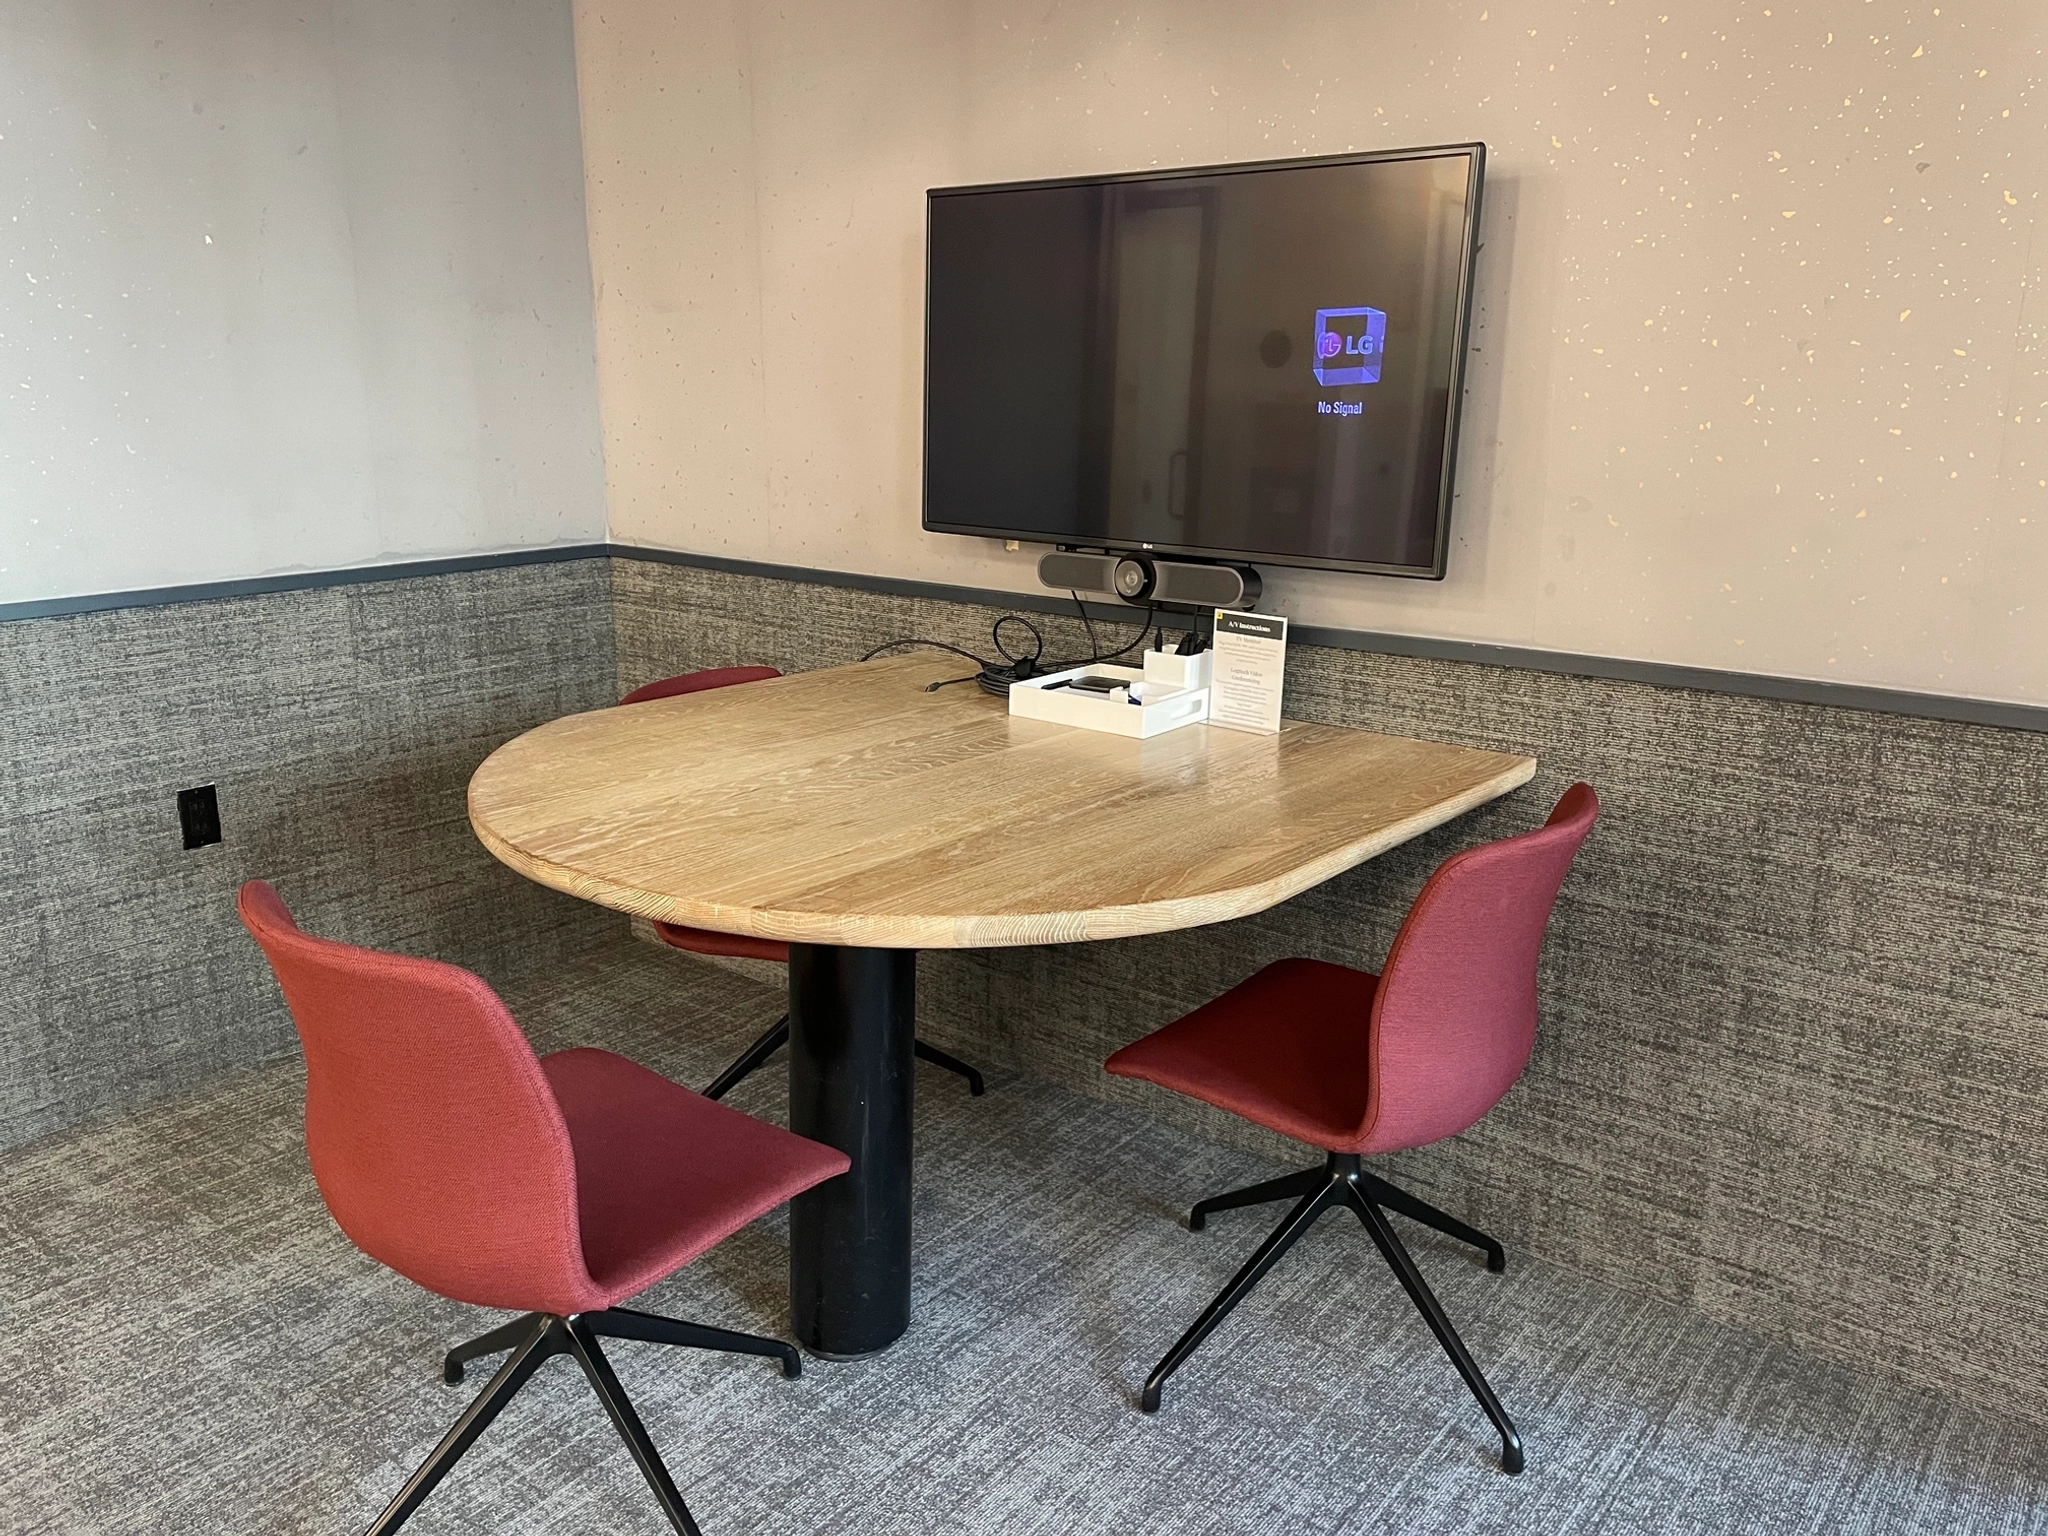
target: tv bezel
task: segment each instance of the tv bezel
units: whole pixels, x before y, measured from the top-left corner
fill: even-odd
[[[1055,548],[1175,555],[1226,562],[1387,575],[1422,580],[1442,580],[1446,574],[1455,470],[1462,417],[1464,381],[1483,193],[1486,145],[1481,141],[1410,148],[946,187],[927,189],[922,443],[921,526],[925,531],[1049,545]],[[934,520],[929,500],[931,444],[931,387],[932,203],[941,198],[989,193],[1255,174],[1272,171],[1444,158],[1455,155],[1470,156],[1469,210],[1454,310],[1449,408],[1439,492],[1433,562],[1430,566],[1389,564],[1170,542],[1107,542],[1034,530]]]

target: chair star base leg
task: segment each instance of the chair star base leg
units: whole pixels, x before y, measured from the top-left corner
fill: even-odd
[[[788,1042],[790,1030],[788,1015],[784,1016],[751,1045],[704,1090],[704,1097],[715,1100],[722,1099],[730,1090],[765,1063]],[[915,1056],[966,1080],[971,1096],[984,1096],[985,1079],[976,1068],[940,1049],[920,1041],[913,1041]]]
[[[946,1052],[919,1040],[914,1040],[913,1049],[916,1057],[965,1079],[971,1096],[982,1096],[986,1090],[982,1074],[976,1069]]]
[[[1298,1174],[1285,1176],[1197,1202],[1192,1209],[1187,1225],[1191,1231],[1204,1231],[1208,1215],[1219,1211],[1278,1201],[1284,1199],[1296,1199],[1326,1184],[1329,1176],[1326,1168],[1311,1168]]]
[[[1298,1203],[1151,1373],[1140,1394],[1139,1407],[1148,1414],[1160,1409],[1163,1385],[1322,1213],[1339,1204],[1351,1207],[1501,1437],[1501,1468],[1511,1476],[1523,1472],[1526,1454],[1518,1432],[1380,1208],[1382,1204],[1484,1251],[1489,1271],[1505,1269],[1505,1252],[1497,1241],[1363,1170],[1357,1154],[1331,1154],[1324,1166],[1197,1202],[1188,1221],[1191,1229],[1201,1231],[1212,1212],[1297,1197]]]
[[[1293,1244],[1327,1210],[1344,1200],[1343,1187],[1335,1181],[1324,1180],[1319,1187],[1306,1194],[1154,1369],[1141,1391],[1140,1410],[1155,1413],[1160,1405],[1162,1384],[1175,1372]]]
[[[598,1336],[723,1352],[760,1356],[777,1360],[786,1378],[795,1379],[802,1374],[802,1355],[795,1346],[777,1339],[723,1329],[620,1308],[583,1314],[583,1322]]]
[[[1471,1357],[1416,1265],[1383,1213],[1355,1185],[1346,1185],[1348,1198],[1383,1256],[1502,1439],[1501,1468],[1512,1476],[1520,1473],[1524,1466],[1524,1449],[1518,1432],[1475,1361]]]
[[[1357,1186],[1365,1196],[1379,1206],[1396,1212],[1483,1251],[1486,1256],[1486,1268],[1495,1274],[1506,1270],[1505,1250],[1497,1240],[1445,1213],[1404,1190],[1361,1170],[1356,1179]]]
[[[718,1076],[704,1091],[704,1097],[714,1100],[720,1099],[735,1086],[769,1059],[788,1042],[790,1031],[789,1017],[786,1013]]]
[[[670,1476],[650,1436],[603,1353],[585,1315],[563,1320],[570,1351],[582,1368],[589,1383],[600,1400],[667,1518],[680,1536],[701,1536],[700,1530]]]
[[[784,1341],[617,1308],[565,1317],[534,1312],[448,1351],[444,1361],[444,1380],[459,1383],[466,1363],[509,1349],[510,1357],[369,1529],[368,1536],[393,1536],[542,1364],[558,1353],[576,1358],[674,1529],[683,1536],[702,1536],[647,1432],[601,1350],[600,1336],[766,1357],[777,1360],[787,1378],[801,1374],[801,1352]]]
[[[533,1314],[508,1327],[521,1331],[508,1359],[370,1527],[366,1536],[393,1536],[544,1362],[569,1348],[567,1334],[559,1317]],[[507,1331],[500,1328],[476,1343],[481,1344]]]
[[[443,1380],[451,1386],[463,1382],[466,1365],[483,1357],[513,1349],[543,1320],[543,1314],[528,1314],[448,1351],[443,1360]]]

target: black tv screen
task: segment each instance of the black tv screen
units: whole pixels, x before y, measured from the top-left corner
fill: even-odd
[[[928,200],[924,527],[1087,548],[1143,550],[1429,577],[1442,577],[1484,147],[1472,144],[1271,164],[931,191]]]

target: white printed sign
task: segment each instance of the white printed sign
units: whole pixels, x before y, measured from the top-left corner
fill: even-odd
[[[1282,617],[1219,610],[1215,616],[1214,647],[1215,653],[1209,724],[1272,735],[1280,729],[1288,620]]]

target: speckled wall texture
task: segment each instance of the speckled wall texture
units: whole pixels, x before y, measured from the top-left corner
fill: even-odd
[[[606,920],[595,910],[522,881],[484,854],[466,825],[464,790],[475,765],[501,741],[543,720],[610,701],[613,665],[607,561],[583,561],[0,625],[0,1064],[0,1147],[137,1105],[297,1049],[259,956],[234,918],[233,892],[245,878],[270,877],[310,926],[325,934],[494,969],[572,944]],[[196,851],[182,849],[175,799],[180,788],[216,784],[225,841]]]
[[[1454,849],[1531,826],[1575,777],[1598,786],[1606,815],[1563,892],[1545,957],[1540,1042],[1526,1079],[1476,1131],[1396,1162],[1407,1181],[1523,1248],[1722,1317],[1760,1324],[1827,1352],[1885,1360],[1925,1380],[2048,1420],[2048,1295],[2036,1239],[2048,1225],[2048,862],[2036,832],[2048,810],[2048,736],[1461,664],[1298,647],[1289,659],[1288,709],[1294,716],[1536,754],[1543,763],[1536,784],[1260,917],[1180,934],[1083,946],[927,956],[920,964],[920,1032],[966,1055],[999,1061],[1299,1163],[1311,1156],[1220,1115],[1102,1073],[1103,1056],[1284,954],[1301,953],[1375,969],[1407,904],[1433,866]],[[621,688],[691,667],[764,661],[791,670],[845,662],[886,637],[916,633],[980,646],[995,611],[619,559],[614,579]],[[1173,1169],[1160,1169],[1160,1199],[1187,1197]],[[1079,643],[1072,624],[1053,627],[1056,647]]]
[[[605,520],[570,0],[322,0],[306,6],[194,0],[12,0],[0,9],[0,127],[8,216],[0,222],[0,604],[602,539]]]
[[[813,0],[678,7],[659,0],[578,0],[578,46],[613,538],[626,543],[981,587],[1032,590],[1035,550],[919,533],[925,188],[1483,139],[1491,150],[1449,580],[1441,586],[1269,570],[1271,606],[1299,622],[2048,703],[2048,362],[2040,310],[2048,9],[2036,0],[1848,0],[1770,5],[1750,0],[1198,0],[1155,6],[931,0],[854,7]]]

